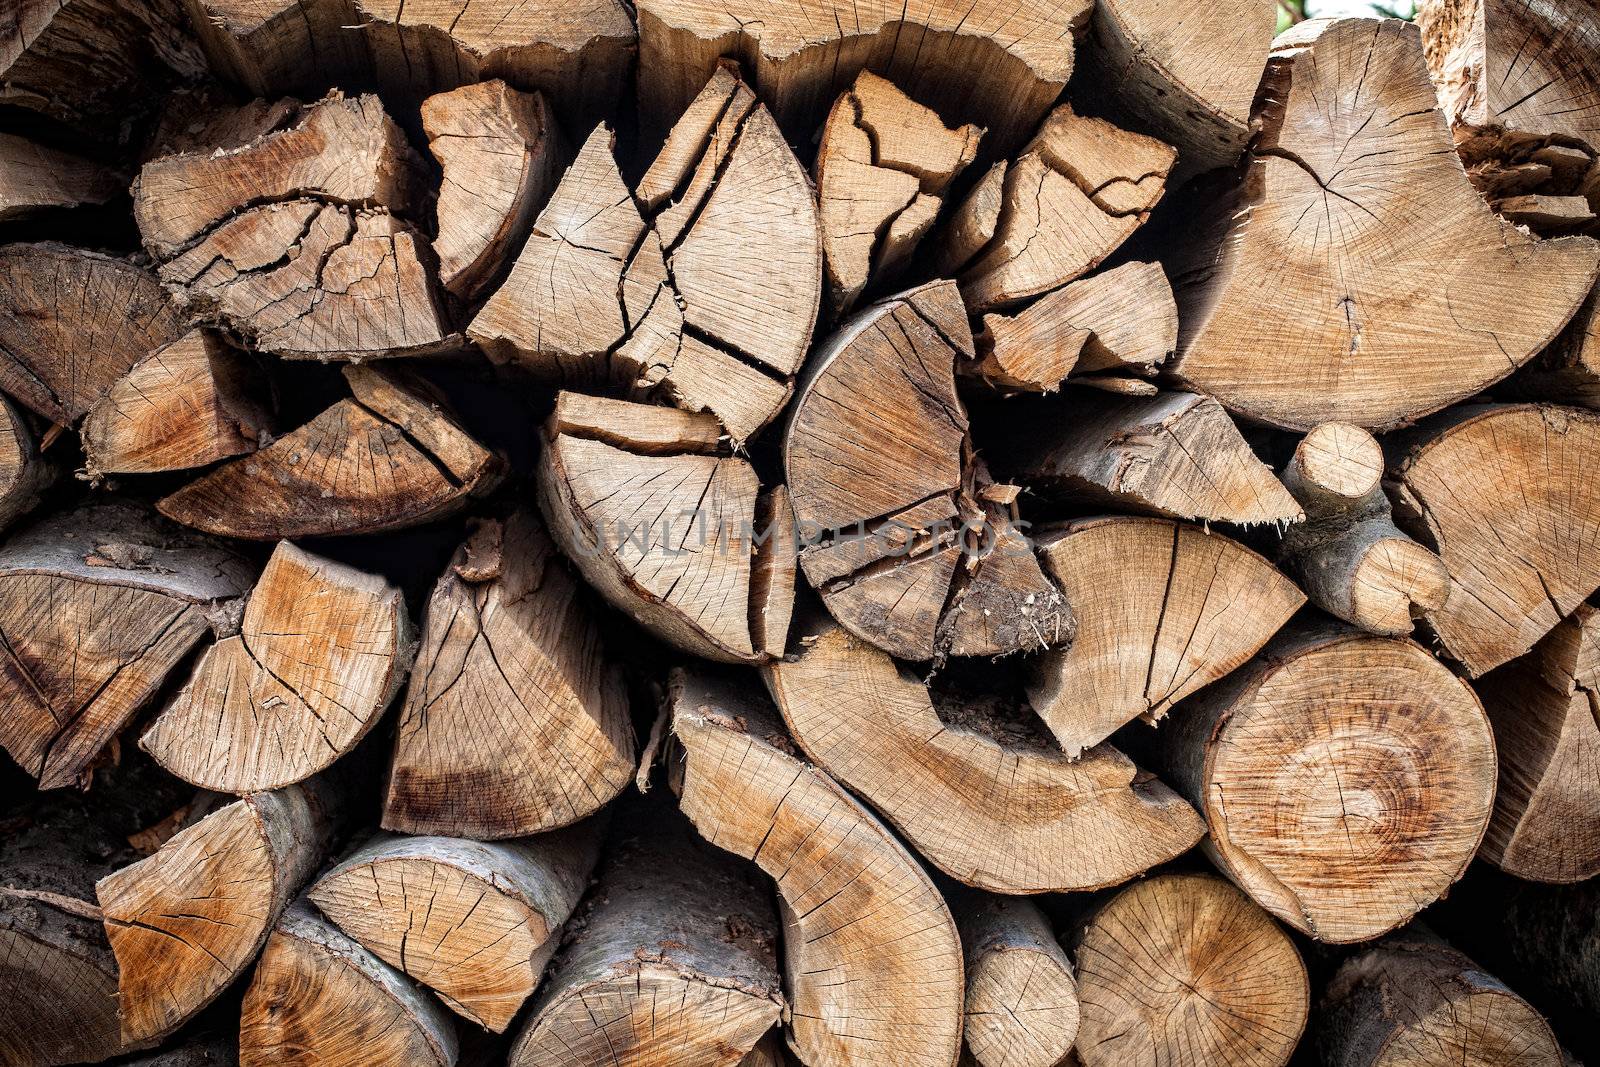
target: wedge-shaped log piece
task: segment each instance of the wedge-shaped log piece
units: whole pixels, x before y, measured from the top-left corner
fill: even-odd
[[[1444,893],[1463,873],[1483,836],[1492,807],[1496,769],[1493,738],[1481,705],[1469,687],[1413,641],[1376,637],[1331,622],[1287,630],[1236,674],[1174,710],[1158,738],[1153,763],[1200,808],[1209,828],[1206,851],[1230,878],[1279,920],[1319,940],[1337,944],[1366,940],[1396,927]]]
[[[1493,205],[1496,212],[1510,222],[1527,227],[1541,234],[1557,234],[1574,231],[1595,221],[1595,214],[1585,197],[1571,195],[1528,194],[1497,199]]]
[[[778,1031],[774,1030],[761,1040],[740,1063],[740,1067],[789,1067],[794,1062],[788,1053]]]
[[[18,533],[0,551],[0,687],[7,713],[0,717],[0,744],[45,790],[77,783],[101,751],[166,680],[170,672],[213,627],[216,610],[248,590],[254,571],[248,563],[217,543],[163,523],[141,507],[119,502],[100,504],[53,517]]]
[[[284,910],[263,951],[243,1003],[238,1040],[239,1067],[266,1067],[291,1062],[312,1067],[377,1067],[398,1063],[420,1067],[452,1067],[457,1062],[458,1040],[453,1022],[433,997],[299,902]]]
[[[1254,655],[1305,603],[1306,597],[1264,558],[1227,537],[1190,525],[1159,519],[1116,516],[1085,519],[1042,535],[1039,542],[1042,563],[1074,610],[1078,626],[1070,644],[1050,649],[1034,664],[1027,697],[1066,754],[1074,758],[1138,716],[1155,724],[1180,700],[1230,672]]]
[[[964,1043],[979,1067],[1057,1067],[1067,1058],[1077,1036],[1080,1017],[1077,988],[1071,963],[1057,941],[1047,918],[1030,901],[972,893],[953,902],[967,965]]]
[[[410,527],[448,515],[499,484],[504,461],[469,436],[445,410],[426,381],[403,371],[361,365],[346,367],[343,374],[354,395],[339,401],[304,425],[280,437],[255,454],[230,461],[159,501],[161,513],[187,525],[229,537],[263,540],[378,532]]]
[[[1310,995],[1306,967],[1292,941],[1255,903],[1228,883],[1208,874],[1164,874],[1128,887],[1096,909],[1074,935],[1081,1007],[1078,1053],[1084,1067],[1156,1067],[1163,1064],[1285,1067],[1306,1026]]]
[[[1476,676],[1525,652],[1600,586],[1600,557],[1584,548],[1600,536],[1600,487],[1591,474],[1600,458],[1600,417],[1586,411],[1554,407],[1514,405],[1460,408],[1425,428],[1392,466],[1396,512],[1415,536],[1440,556],[1450,573],[1451,587],[1443,606],[1426,616],[1448,653]]]
[[[1177,285],[1182,327],[1179,352],[1170,367],[1181,379],[1252,419],[1303,432],[1325,421],[1344,421],[1375,430],[1395,427],[1480,391],[1527,361],[1559,332],[1591,289],[1600,265],[1600,245],[1583,238],[1541,242],[1496,217],[1467,181],[1430,82],[1416,28],[1405,22],[1345,19],[1302,24],[1279,39],[1268,70],[1259,137],[1240,187],[1208,210],[1218,221],[1212,241],[1200,240],[1167,266]],[[1275,278],[1273,300],[1260,299],[1260,278]]]
[[[738,682],[679,673],[668,684],[672,735],[680,751],[668,768],[684,812],[707,841],[753,861],[777,882],[783,924],[785,986],[791,998],[790,1042],[800,1059],[813,1067],[859,1067],[887,1063],[918,1067],[954,1067],[960,1048],[964,991],[960,937],[944,902],[920,866],[889,831],[827,774],[797,758],[775,713],[759,693]]]
[[[1600,410],[1600,286],[1597,286],[1559,337],[1548,348],[1504,384],[1507,393],[1534,399]]]
[[[0,222],[10,222],[35,216],[51,210],[105,204],[122,192],[123,181],[106,167],[85,157],[37,143],[15,134],[3,133],[0,137]]]
[[[9,399],[0,394],[0,531],[37,506],[41,494],[55,479],[60,471],[58,465],[42,455],[33,428],[25,414]]]

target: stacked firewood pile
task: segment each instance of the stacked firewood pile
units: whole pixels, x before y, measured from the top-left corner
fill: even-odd
[[[1418,20],[1309,21],[1276,36],[1270,0],[799,0],[13,0],[0,15],[0,525],[0,1063],[855,1067],[1385,1067],[1573,1064],[1600,1048],[1600,8],[1595,1],[1428,0]]]

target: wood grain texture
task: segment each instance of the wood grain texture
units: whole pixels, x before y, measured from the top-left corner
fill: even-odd
[[[967,968],[964,1041],[968,1052],[980,1067],[1059,1067],[1071,1051],[1079,1030],[1080,1012],[1074,970],[1045,916],[1030,901],[973,893],[954,902]]]
[[[8,398],[0,394],[0,531],[8,527],[39,504],[41,493],[56,479],[60,471],[59,465],[40,453],[39,440],[28,416]]]
[[[53,210],[105,204],[122,192],[122,180],[113,170],[86,157],[38,143],[16,134],[4,133],[0,135],[0,222],[10,222],[38,216]]]

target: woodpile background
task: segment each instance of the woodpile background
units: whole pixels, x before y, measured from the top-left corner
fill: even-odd
[[[1600,1057],[1600,2],[1427,0],[1416,20],[1305,20],[1280,33],[1270,0],[567,0],[7,0],[0,15],[0,747],[0,1064],[565,1066],[570,1067],[1556,1067]]]

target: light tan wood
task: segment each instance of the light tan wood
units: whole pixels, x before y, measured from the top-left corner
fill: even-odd
[[[1574,195],[1524,194],[1505,197],[1494,202],[1495,211],[1510,222],[1532,229],[1542,234],[1577,230],[1595,221],[1596,216],[1586,197]]]
[[[1509,395],[1600,410],[1600,286],[1597,286],[1562,333],[1548,348],[1504,384]]]
[[[972,894],[954,903],[967,964],[964,1038],[967,1051],[981,1067],[1058,1067],[1069,1053],[1078,1034],[1080,1011],[1073,968],[1044,915],[1028,900]]]
[[[105,204],[122,192],[123,179],[96,161],[9,133],[0,133],[0,223],[35,217],[53,210]]]
[[[59,466],[41,453],[35,430],[28,417],[9,399],[0,394],[0,531],[10,526],[38,504],[42,493],[59,475]]]

